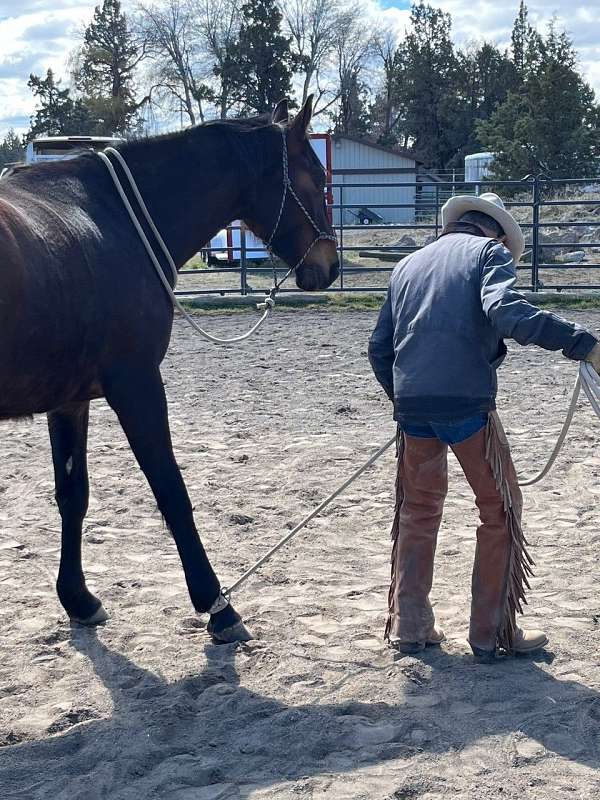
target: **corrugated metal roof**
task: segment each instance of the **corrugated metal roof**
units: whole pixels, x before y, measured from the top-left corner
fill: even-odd
[[[420,164],[424,163],[415,157],[411,152],[401,149],[387,147],[368,139],[344,134],[333,134],[331,138],[334,143],[337,140],[346,140],[384,152],[391,155],[394,155],[408,159]]]

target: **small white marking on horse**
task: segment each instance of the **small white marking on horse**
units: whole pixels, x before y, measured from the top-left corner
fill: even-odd
[[[66,468],[67,475],[70,475],[72,471],[73,467],[73,458],[74,457],[70,456],[65,465],[65,470]]]

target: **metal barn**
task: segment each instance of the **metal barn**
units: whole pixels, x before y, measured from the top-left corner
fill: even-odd
[[[342,135],[333,135],[331,151],[333,183],[349,187],[334,190],[334,204],[340,204],[340,195],[345,205],[357,206],[350,209],[344,209],[342,218],[339,209],[334,209],[334,223],[353,224],[375,222],[380,223],[409,223],[415,220],[416,185],[417,163],[413,156],[404,152],[387,148],[358,138]],[[409,183],[407,187],[388,186],[376,186],[372,184],[392,184]],[[385,204],[402,204],[410,207],[400,208],[386,208]]]

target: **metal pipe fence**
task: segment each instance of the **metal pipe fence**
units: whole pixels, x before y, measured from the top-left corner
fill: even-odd
[[[340,276],[328,292],[384,292],[395,263],[436,238],[441,233],[441,208],[450,196],[457,194],[479,194],[484,191],[494,191],[504,197],[506,206],[517,218],[525,234],[527,243],[524,257],[518,266],[519,288],[536,292],[541,291],[600,290],[600,217],[600,178],[580,179],[551,179],[544,176],[529,176],[519,181],[501,181],[483,180],[474,184],[456,181],[373,183],[331,183],[326,196],[338,199],[328,206],[337,236],[340,259]],[[178,295],[238,295],[263,294],[275,269],[280,276],[288,269],[282,264],[273,264],[266,258],[262,247],[249,245],[247,232],[242,224],[235,246],[205,247],[201,253],[208,264],[199,269],[185,268],[179,273],[185,277]],[[375,203],[345,202],[349,191],[380,189],[390,192],[408,188],[414,191],[414,203],[379,202]],[[393,212],[404,220],[391,223],[356,224],[357,211],[368,205],[375,208],[378,217]],[[283,292],[300,292],[295,287],[287,286]],[[401,233],[401,239],[393,241]]]

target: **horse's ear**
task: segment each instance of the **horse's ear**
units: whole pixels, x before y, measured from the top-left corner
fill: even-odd
[[[289,116],[288,99],[284,98],[278,102],[273,110],[272,115],[272,123],[287,123]]]
[[[313,111],[313,103],[314,95],[310,94],[307,98],[304,105],[295,117],[289,129],[300,139],[304,139],[306,137],[311,120]]]

